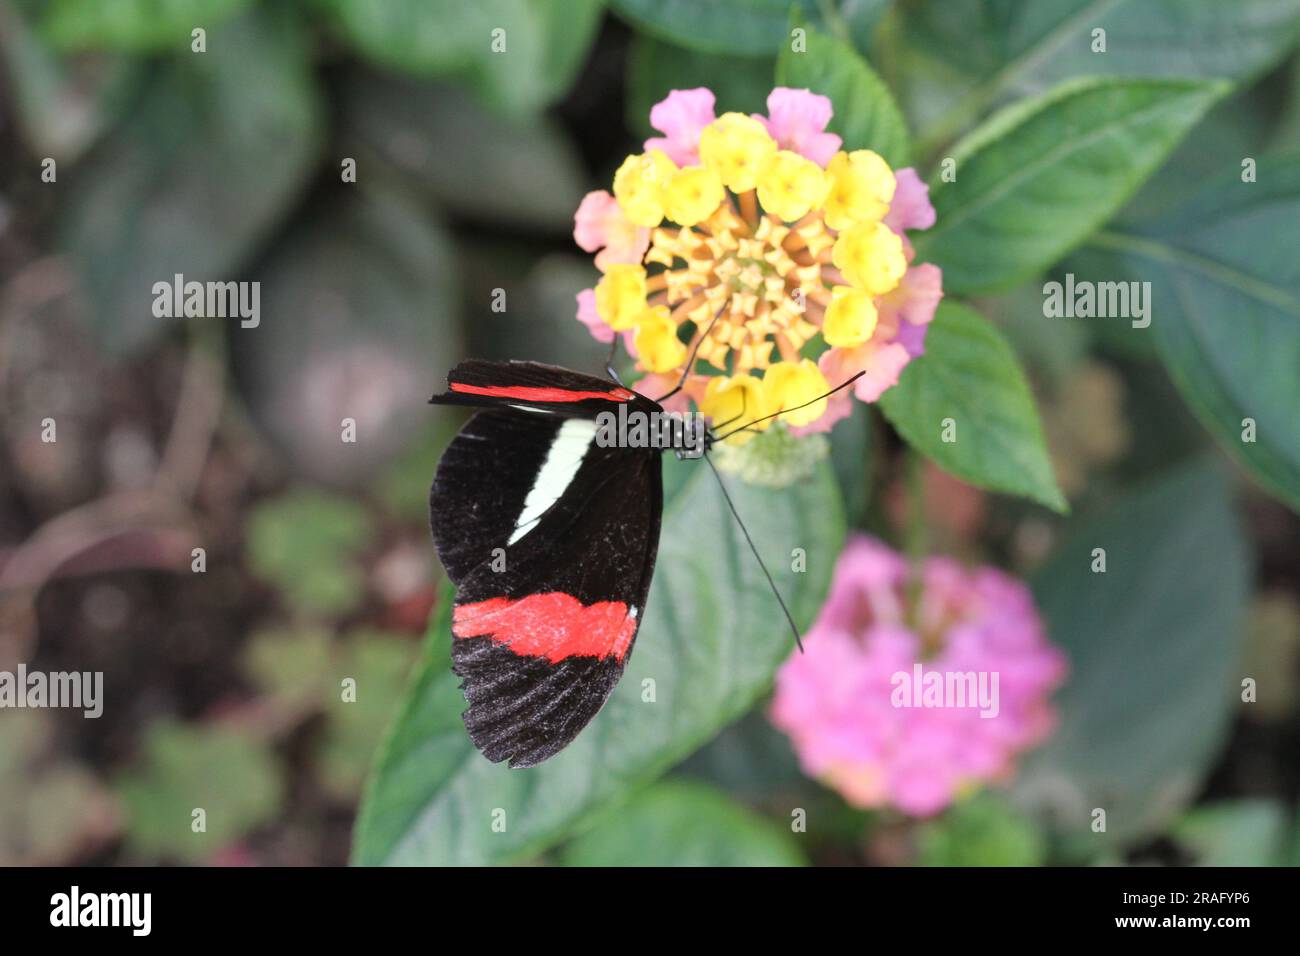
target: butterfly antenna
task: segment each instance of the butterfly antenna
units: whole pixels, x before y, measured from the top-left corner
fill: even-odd
[[[735,433],[742,431],[758,423],[807,407],[825,399],[848,386],[867,373],[864,369],[829,391],[811,400],[790,408],[783,408],[776,412],[763,416],[713,439],[714,443],[723,441]]]
[[[682,390],[696,360],[699,350],[720,317],[720,310],[713,318],[702,334],[693,346],[678,382],[674,388],[667,393],[655,399],[656,402],[660,403],[676,394]]]
[[[605,370],[609,378],[621,386],[626,387],[614,367],[614,362],[621,337],[621,333],[615,333],[610,344],[610,348],[605,365]]]
[[[750,549],[754,556],[781,608],[793,633],[796,644],[801,654],[804,650],[799,631],[787,606],[763,561],[720,476],[707,451],[703,456],[711,469],[733,516],[741,529]]]

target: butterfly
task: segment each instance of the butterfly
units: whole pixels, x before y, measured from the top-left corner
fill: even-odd
[[[430,403],[479,408],[443,453],[430,492],[431,529],[437,553],[456,592],[452,616],[452,665],[468,703],[463,719],[472,742],[489,759],[518,769],[537,765],[566,747],[601,709],[623,673],[645,611],[658,546],[663,504],[661,456],[665,447],[599,441],[602,413],[641,414],[662,422],[663,405],[614,381],[534,362],[468,360],[448,374],[448,390]],[[723,438],[708,431],[702,451]],[[777,592],[797,640],[798,631]],[[722,486],[733,516],[740,518]]]

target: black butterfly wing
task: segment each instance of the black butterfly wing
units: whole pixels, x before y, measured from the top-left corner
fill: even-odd
[[[472,741],[489,759],[524,768],[539,763],[568,745],[600,709],[621,676],[637,632],[652,575],[662,510],[662,475],[657,450],[601,447],[594,441],[595,421],[565,406],[561,414],[513,403],[476,413],[443,455],[431,493],[431,521],[436,547],[457,592],[453,621],[452,664],[470,705],[463,716]],[[593,382],[608,390],[612,384],[578,375],[582,392]],[[551,388],[553,383],[533,381],[529,388]]]

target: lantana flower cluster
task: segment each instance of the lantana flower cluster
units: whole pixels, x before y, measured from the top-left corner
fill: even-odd
[[[790,737],[805,772],[838,791],[849,803],[864,808],[890,806],[914,816],[930,816],[985,782],[1006,780],[1013,772],[1018,754],[1047,737],[1056,718],[1048,697],[1063,682],[1067,668],[1063,654],[1046,640],[1031,594],[1023,583],[989,566],[968,570],[948,558],[932,557],[915,566],[873,538],[854,534],[837,563],[830,594],[815,625],[804,638],[808,654],[794,653],[778,672],[770,718]],[[949,674],[997,688],[993,707],[983,711],[971,701],[922,699],[914,681],[918,666],[947,683]]]
[[[714,93],[699,88],[673,91],[650,111],[650,124],[664,135],[646,140],[643,153],[628,156],[614,175],[612,190],[588,193],[575,214],[575,239],[603,273],[597,285],[578,294],[578,317],[603,343],[620,334],[645,377],[637,388],[646,395],[667,392],[680,380],[695,346],[702,365],[691,368],[675,405],[681,411],[690,399],[714,420],[752,419],[809,402],[862,370],[852,392],[862,401],[875,401],[924,347],[925,330],[942,295],[941,271],[933,264],[917,264],[906,231],[929,228],[935,220],[927,189],[912,168],[896,170],[871,149],[843,151],[840,137],[825,130],[833,114],[830,99],[806,90],[775,88],[767,99],[767,116],[728,112],[716,117]],[[848,391],[782,416],[797,431],[824,431],[851,411]],[[826,348],[814,360],[819,339]]]

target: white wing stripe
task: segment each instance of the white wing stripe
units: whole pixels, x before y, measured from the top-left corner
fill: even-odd
[[[575,477],[596,433],[596,424],[592,419],[570,418],[563,423],[527,496],[521,513],[507,545],[512,545],[536,527],[543,515],[563,494]]]

